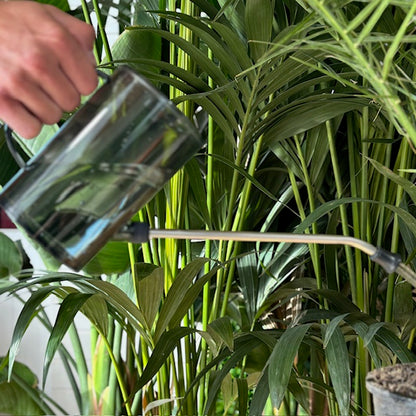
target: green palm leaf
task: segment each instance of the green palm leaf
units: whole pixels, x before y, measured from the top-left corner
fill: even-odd
[[[311,325],[305,324],[289,328],[283,333],[276,344],[270,357],[268,374],[269,380],[270,396],[275,414],[278,412],[288,386],[292,370],[293,363],[301,343],[303,340],[310,326]]]
[[[196,259],[179,272],[172,284],[161,308],[154,335],[156,341],[159,339],[170,323],[178,324],[194,300],[194,297],[199,291],[203,287],[196,283],[192,286],[198,288],[196,294],[192,292],[191,284],[195,277],[200,271],[203,266],[208,260],[203,258]],[[187,300],[190,293],[192,299]],[[204,285],[207,279],[203,279],[203,283]],[[209,273],[208,278],[213,274]]]
[[[73,323],[75,316],[88,299],[91,297],[91,294],[79,293],[69,293],[64,299],[59,309],[56,320],[47,343],[43,368],[43,385],[45,385],[48,372],[51,362],[63,339],[68,329]]]
[[[351,386],[349,362],[349,354],[345,338],[339,326],[336,326],[330,335],[331,336],[326,337],[326,357],[328,361],[328,368],[340,411],[340,414],[347,415],[350,413],[350,402]]]
[[[21,253],[14,242],[8,237],[4,234],[0,232],[0,279],[14,274],[20,271],[22,267],[23,263],[23,259]]]
[[[19,316],[15,325],[9,350],[9,367],[8,378],[10,381],[13,367],[24,333],[25,333],[30,322],[33,318],[37,309],[41,304],[56,288],[52,286],[41,288],[32,294],[25,304],[19,315]]]

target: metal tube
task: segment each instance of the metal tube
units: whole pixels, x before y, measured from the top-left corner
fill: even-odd
[[[265,233],[261,232],[232,231],[186,230],[156,229],[149,229],[149,239],[163,238],[182,239],[205,240],[223,240],[259,242],[272,242],[299,243],[310,244],[310,243],[330,245],[347,245],[359,249],[371,257],[377,252],[377,248],[371,244],[353,237],[336,235],[318,234],[275,233],[269,232]]]
[[[270,232],[230,231],[192,230],[160,229],[150,229],[148,225],[144,223],[132,223],[113,237],[116,240],[128,241],[136,243],[141,243],[149,241],[149,239],[164,239],[168,238],[175,239],[200,240],[219,240],[234,241],[257,242],[270,242],[312,244],[335,245],[345,245],[358,249],[368,255],[371,260],[382,266],[385,271],[389,274],[396,272],[400,274],[416,288],[416,273],[401,261],[400,255],[392,253],[381,248],[377,248],[371,244],[359,239],[352,237],[339,235],[319,234],[305,234]]]

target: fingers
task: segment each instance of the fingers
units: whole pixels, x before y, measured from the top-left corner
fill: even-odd
[[[36,137],[39,134],[42,127],[42,122],[32,114],[19,102],[7,96],[0,96],[0,112],[2,119],[2,121],[24,138],[29,139]]]
[[[33,137],[40,129],[42,124],[51,124],[57,122],[65,111],[71,111],[78,106],[82,95],[87,95],[93,92],[98,82],[92,51],[95,37],[93,27],[67,14],[52,6],[31,1],[5,2],[0,1],[0,73],[0,118],[10,125],[15,130],[24,137]]]
[[[62,72],[73,85],[80,95],[85,95],[90,94],[96,87],[98,82],[95,67],[95,61],[93,57],[92,50],[95,37],[95,33],[92,27],[52,7],[52,14],[55,20],[45,27],[45,31],[47,32],[48,46],[53,52],[58,61],[58,64]]]
[[[14,73],[13,76],[9,77],[10,80],[8,84],[11,92],[17,97],[19,97],[20,102],[23,103],[25,108],[42,123],[47,124],[52,124],[56,123],[61,119],[62,113],[62,107],[58,105],[56,99],[53,99],[46,93],[44,88],[40,88],[38,84],[24,74],[19,75]],[[11,94],[5,93],[4,95],[12,96]]]
[[[39,72],[38,76],[39,84],[42,85],[43,92],[52,100],[61,111],[70,112],[80,104],[80,93],[71,81],[62,70],[56,70],[52,73],[48,71]]]
[[[68,14],[64,13],[52,6],[48,6],[51,14],[62,26],[66,28],[85,50],[91,51],[93,48],[95,40],[95,34],[94,30],[92,26],[84,22],[74,18]]]
[[[65,42],[65,47],[60,47],[59,41],[55,39],[56,50],[56,54],[58,58],[59,65],[63,73],[81,95],[87,95],[94,91],[97,85],[98,81],[95,65],[93,65],[89,51],[82,50],[77,42]]]

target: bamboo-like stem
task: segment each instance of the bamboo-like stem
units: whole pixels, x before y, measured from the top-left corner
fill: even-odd
[[[147,243],[142,244],[142,249],[143,257],[145,262],[152,263],[160,267],[162,263],[159,257],[159,245],[156,240],[152,240],[149,244]],[[147,221],[151,227],[155,227],[155,214],[149,205],[147,205],[145,210],[146,214]],[[145,222],[145,214],[144,210],[139,210],[139,217],[140,221]],[[160,198],[160,195],[156,195],[155,199],[157,204]],[[165,243],[161,242],[160,244],[162,245]],[[163,248],[161,251],[163,252]]]
[[[92,25],[91,16],[90,18],[90,13],[86,0],[81,0],[81,7],[83,11],[83,14],[85,22],[91,25]],[[101,61],[101,56],[100,58],[97,46],[97,41],[95,41],[93,51],[95,59],[97,63]]]
[[[385,311],[385,322],[391,322],[393,317],[393,309],[394,289],[396,277],[395,273],[388,276],[388,282],[386,298]],[[407,168],[410,149],[410,147],[407,141],[403,140],[400,150],[399,161],[398,159],[399,167],[399,175],[403,177],[405,176],[404,168]],[[392,234],[391,249],[396,250],[398,249],[400,233],[399,228],[399,219],[396,213],[394,217]],[[399,206],[402,200],[404,191],[401,186],[397,186],[396,193],[396,206]]]
[[[315,209],[315,195],[308,171],[308,168],[303,153],[302,148],[300,144],[299,138],[295,135],[294,139],[299,159],[301,163],[302,171],[304,179],[304,183],[306,187],[310,209],[311,214]],[[317,285],[318,289],[322,288],[322,279],[320,262],[319,257],[319,248],[315,245],[310,245],[309,248],[314,269],[316,277]],[[318,233],[317,225],[315,222],[311,226],[313,235]]]
[[[256,77],[252,89],[242,125],[241,131],[236,152],[235,161],[235,166],[241,166],[243,161],[245,141],[245,135],[249,126],[250,118],[250,113],[256,93],[256,88],[258,84],[258,77]],[[223,229],[228,230],[232,229],[234,218],[235,207],[238,195],[238,182],[240,173],[236,170],[234,170],[232,178],[230,194],[228,204],[227,217]],[[220,306],[222,291],[225,279],[225,269],[221,268],[218,272],[216,291],[215,291],[211,313],[212,320],[215,319],[220,311]],[[221,262],[225,262],[231,254],[233,249],[234,241],[230,241],[226,244],[220,244],[218,260]]]
[[[108,62],[113,62],[111,50],[106,33],[104,25],[102,21],[101,11],[97,0],[92,0],[93,5],[97,20],[98,30],[103,43],[104,49]],[[99,58],[98,56],[99,60],[100,62],[100,56]]]
[[[361,118],[361,153],[360,176],[360,189],[359,194],[361,198],[368,200],[369,191],[368,188],[369,179],[368,174],[368,159],[369,149],[368,136],[369,138],[368,119],[369,115],[367,107],[363,109],[363,114]],[[362,202],[360,205],[360,211],[359,224],[360,234],[360,239],[367,240],[367,225],[369,214],[369,206],[367,202]],[[363,278],[361,271],[356,280],[357,290],[357,305],[361,310],[365,309],[364,303],[365,303],[364,297]]]
[[[187,220],[187,205],[189,182],[183,169],[175,174],[167,186],[167,198],[165,222],[167,227],[182,227]],[[174,382],[175,389],[178,396],[184,394],[186,388],[182,363],[182,350],[180,346],[177,349],[178,359],[172,355],[168,363],[162,367],[158,374],[158,378],[159,398],[169,398],[170,395],[169,388],[170,379]],[[177,241],[169,238],[165,243],[163,256],[165,275],[165,293],[168,293],[170,286],[176,277],[179,264],[179,255],[181,255],[182,262],[182,266],[185,264],[186,260],[190,260],[192,256],[190,243],[186,241],[183,246]],[[170,63],[180,68],[190,71],[190,58],[180,49],[171,44],[170,49]],[[181,0],[179,7],[183,13],[191,16],[195,13],[193,3]],[[192,42],[192,32],[183,25],[179,25],[179,36],[187,41]],[[193,104],[188,101],[180,104],[180,108],[184,114],[191,118],[193,114]],[[160,407],[161,414],[171,414],[172,410],[171,403],[167,403]],[[178,97],[183,94],[175,88],[170,87],[170,98]],[[184,340],[187,350],[191,349],[190,338],[186,337]],[[169,7],[172,10],[176,10],[176,2],[170,0]],[[172,21],[169,26],[169,30],[174,33],[176,29]]]
[[[358,197],[357,174],[358,176],[355,159],[356,150],[353,134],[354,129],[353,126],[353,115],[347,115],[348,147],[349,166],[350,176],[351,197]],[[357,302],[358,295],[357,282],[362,276],[362,266],[361,253],[359,250],[355,250],[355,268],[356,270],[355,275],[356,279],[351,281],[351,286],[352,298],[355,304],[359,303]],[[353,234],[355,238],[360,238],[359,213],[359,203],[352,203],[352,210]]]
[[[359,196],[365,200],[369,200],[369,192],[368,188],[369,180],[368,162],[369,148],[369,110],[366,106],[362,111],[362,115],[359,120],[361,155],[360,171]],[[369,366],[368,355],[361,338],[357,339],[357,351],[358,363],[356,375],[356,386],[357,402],[363,409],[368,409],[369,403],[369,396],[366,392],[365,383],[365,377],[368,371]],[[366,201],[359,204],[359,216],[355,219],[359,221],[354,224],[354,228],[357,227],[361,239],[367,241],[368,237],[369,209],[369,205]],[[356,305],[364,312],[366,308],[365,285],[364,279],[368,278],[362,267],[357,271],[356,282]],[[357,264],[361,264],[362,258],[361,253],[357,253]],[[366,270],[370,271],[370,267]]]
[[[235,216],[232,231],[242,231],[244,228],[244,214],[247,210],[249,202],[252,187],[252,183],[250,180],[246,179],[242,189],[240,201]],[[221,317],[225,316],[229,300],[232,284],[234,279],[235,261],[234,259],[228,270],[228,275],[224,292],[222,305],[220,315]],[[262,147],[263,137],[262,135],[255,144],[253,153],[250,159],[250,163],[248,169],[248,174],[253,177],[256,169]],[[240,244],[235,244],[231,255],[227,259],[236,257]]]
[[[117,375],[113,365],[110,369],[109,380],[108,378],[109,394],[109,407],[107,410],[109,414],[116,414],[116,401],[118,384]],[[114,356],[116,360],[119,360],[121,355],[120,353],[121,347],[122,337],[123,333],[121,325],[115,322],[114,327],[114,331],[112,339],[112,349],[114,352]]]
[[[82,347],[78,332],[73,324],[69,326],[68,332],[71,342],[72,348],[73,348],[79,382],[80,386],[79,388],[81,400],[81,404],[82,408],[81,410],[83,414],[88,414],[89,410],[89,401],[88,374],[88,368],[85,357]]]
[[[207,210],[210,218],[212,218],[213,202],[214,169],[213,163],[213,159],[211,156],[207,156],[206,161],[206,180]],[[210,282],[207,282],[204,286],[203,291],[202,314],[202,327],[203,331],[206,331],[208,326],[210,314],[211,293],[210,288]],[[199,387],[200,393],[198,399],[198,408],[203,410],[208,388],[209,378],[206,376],[201,379]],[[209,116],[208,121],[207,148],[207,154],[212,156],[214,149],[214,124],[212,118]],[[202,370],[206,367],[207,360],[209,359],[207,345],[205,339],[201,339],[201,348],[199,369]],[[206,240],[205,245],[205,255],[207,258],[211,258],[211,250],[212,248],[211,241]],[[204,266],[204,272],[208,273],[211,266],[208,262]],[[206,229],[209,230],[209,225],[206,223]],[[209,51],[209,56],[212,56],[212,52]],[[212,80],[210,80],[210,85],[212,85]]]
[[[386,209],[383,205],[379,207],[379,213],[378,224],[377,237],[376,242],[377,246],[381,246],[385,235],[386,223]],[[381,189],[379,197],[379,200],[387,202],[388,188],[389,181],[386,175],[383,175],[381,181]],[[384,158],[384,166],[390,166],[392,157],[392,145],[388,144],[385,151]],[[377,264],[374,268],[373,275],[375,278],[372,283],[374,287],[377,287],[379,283],[376,279],[377,276],[379,276],[379,267]],[[388,137],[393,137],[394,131],[394,127],[391,122],[388,129]],[[372,300],[372,306],[371,310],[375,312],[376,306],[376,302],[377,298],[375,294]]]
[[[152,256],[152,252],[150,248],[150,244],[148,243],[143,243],[141,247],[143,258],[144,261],[150,263],[154,262],[154,256]],[[129,250],[131,266],[132,268],[136,260],[135,259],[136,255],[134,251],[133,252],[134,247],[130,248],[129,246]],[[139,218],[140,221],[144,222],[146,221],[145,216],[143,208],[142,210],[140,210],[138,214]],[[152,223],[153,219],[149,215],[146,220],[150,223]],[[153,221],[153,225],[154,227],[154,223]]]
[[[132,414],[129,402],[129,396],[127,388],[125,384],[125,381],[117,359],[107,338],[102,334],[101,334],[111,360],[117,379],[124,403],[127,415],[132,416]]]
[[[332,164],[336,187],[337,198],[341,198],[343,194],[343,187],[340,169],[338,161],[332,127],[330,120],[326,124],[328,141]],[[350,247],[346,247],[345,252],[346,256],[348,273],[350,277],[350,281],[355,281],[355,273],[354,266],[353,255],[352,251]],[[345,206],[341,204],[340,209],[341,223],[343,235],[348,236],[350,235],[349,230],[347,211]]]

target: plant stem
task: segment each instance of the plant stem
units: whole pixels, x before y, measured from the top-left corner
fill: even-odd
[[[245,219],[244,215],[247,211],[248,205],[250,201],[250,197],[252,186],[252,182],[246,178],[240,196],[240,200],[234,220],[232,231],[240,231],[244,229],[245,225]],[[228,270],[228,276],[224,293],[222,306],[220,316],[225,316],[226,314],[230,294],[236,265],[235,264],[235,260],[233,260]],[[254,145],[253,153],[250,159],[248,170],[248,174],[252,177],[254,177],[262,147],[263,139],[262,135]],[[234,245],[233,252],[228,258],[235,258],[239,252],[240,243],[236,242]]]
[[[356,144],[353,136],[354,130],[353,115],[347,115],[348,149],[349,164],[350,178],[351,196],[356,198],[359,196],[357,182],[358,170],[357,170],[355,157],[356,153]],[[363,278],[362,273],[362,259],[360,250],[355,249],[355,271],[356,280],[351,283],[352,298],[355,304],[358,304],[358,287]],[[359,203],[352,203],[352,213],[353,233],[355,238],[360,238]]]
[[[330,120],[326,124],[329,147],[333,169],[336,187],[336,197],[341,198],[343,194],[343,187],[341,175],[333,134]],[[348,273],[350,281],[355,287],[355,275],[353,257],[352,250],[349,246],[345,247],[345,252],[347,261],[347,265]],[[343,235],[349,236],[349,230],[347,212],[345,205],[340,205],[340,212],[342,228]]]
[[[251,110],[256,93],[256,88],[258,84],[258,75],[257,75],[253,84],[246,112],[245,113],[237,148],[236,150],[235,163],[236,166],[241,166],[243,160],[245,143],[245,134],[249,126]],[[235,207],[238,194],[238,182],[240,174],[237,170],[234,170],[232,178],[230,195],[229,197],[227,215],[223,230],[231,230],[234,218]],[[225,278],[225,269],[221,268],[218,273],[216,291],[215,291],[211,314],[212,319],[215,319],[218,315],[220,308],[220,301]],[[219,254],[218,258],[220,262],[224,262],[228,259],[233,250],[234,242],[230,241],[226,243],[220,242],[219,247]]]
[[[393,316],[393,312],[394,290],[396,277],[395,273],[388,276],[388,284],[386,297],[385,312],[385,322],[392,322]],[[408,167],[408,163],[410,148],[409,144],[406,140],[402,140],[400,151],[399,160],[399,170],[398,174],[403,178],[406,174],[402,171]],[[399,243],[400,232],[399,227],[399,219],[396,213],[394,217],[392,235],[391,250],[393,253],[397,252]],[[401,186],[397,186],[396,191],[396,206],[399,207],[401,203],[403,196],[404,191]]]
[[[214,150],[214,124],[212,118],[209,116],[208,121],[207,148],[206,166],[206,180],[207,208],[210,220],[212,217],[213,201],[214,171],[212,154]],[[202,327],[203,331],[206,331],[208,326],[210,313],[210,302],[211,298],[210,287],[210,282],[207,282],[204,286],[203,291],[202,314]],[[198,405],[199,409],[203,409],[205,403],[208,387],[209,378],[208,375],[201,379],[199,386],[199,394]],[[203,371],[209,358],[207,345],[205,340],[201,339],[201,348],[199,369]],[[211,256],[211,241],[207,240],[205,243],[205,257],[210,258]],[[208,262],[204,266],[204,272],[208,273],[211,266]],[[206,225],[206,229],[208,229],[209,225]],[[209,52],[211,57],[212,52]]]
[[[294,136],[294,141],[296,146],[297,152],[298,157],[301,163],[302,171],[304,177],[304,181],[307,191],[308,198],[311,214],[315,209],[315,195],[308,171],[308,168],[304,157],[302,148],[300,144],[299,136]],[[322,279],[320,262],[319,257],[319,249],[318,245],[314,244],[310,244],[309,249],[311,254],[311,258],[316,276],[317,286],[318,290],[322,288]],[[312,234],[318,234],[317,224],[313,222],[312,227]]]
[[[73,324],[69,326],[68,333],[70,337],[73,350],[74,350],[74,356],[76,360],[77,373],[79,378],[82,408],[81,410],[82,414],[89,414],[90,400],[89,394],[88,379],[88,368],[79,335],[74,325]]]
[[[91,25],[92,25],[90,14],[87,3],[85,0],[81,0],[81,5],[83,12],[85,22]],[[96,62],[100,62],[101,60],[101,58],[100,58],[97,46],[97,42],[94,42],[94,46],[93,51],[95,58]]]
[[[96,15],[99,33],[103,43],[104,49],[108,62],[112,62],[113,60],[111,51],[103,22],[102,23],[102,18],[101,13],[98,2],[97,0],[92,0],[93,5]],[[101,60],[99,56],[99,61]]]
[[[114,366],[111,366],[110,373],[108,382],[109,390],[109,406],[108,410],[109,414],[116,414],[116,403],[115,399],[117,396],[118,391],[117,376]],[[115,328],[113,336],[113,343],[112,350],[115,351],[114,356],[116,360],[120,360],[120,353],[122,337],[122,327],[116,321]]]
[[[107,338],[102,334],[101,335],[105,344],[113,366],[118,382],[119,387],[121,392],[125,407],[127,415],[132,416],[129,400],[129,396],[128,391],[125,384],[124,378],[117,359]]]

